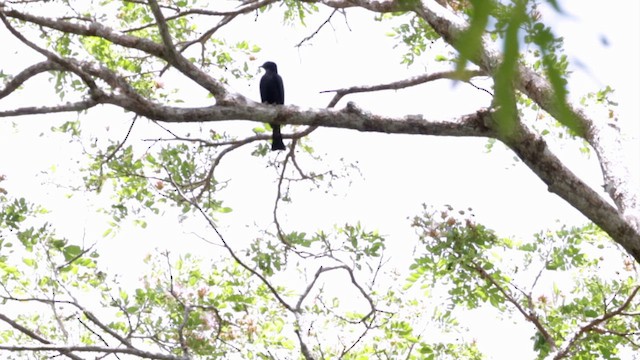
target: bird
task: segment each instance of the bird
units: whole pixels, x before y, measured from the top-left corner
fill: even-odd
[[[284,88],[281,76],[278,73],[277,66],[273,61],[268,61],[261,65],[265,72],[260,81],[260,87],[261,103],[281,105],[284,104]],[[282,138],[280,124],[270,123],[272,130],[272,139],[271,150],[285,150],[286,148]]]

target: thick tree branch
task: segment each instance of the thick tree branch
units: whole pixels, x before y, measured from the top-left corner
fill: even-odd
[[[417,134],[428,135],[498,137],[490,125],[494,123],[492,111],[486,109],[448,121],[439,121],[427,120],[419,115],[400,118],[378,116],[364,112],[350,102],[345,109],[305,109],[293,106],[266,106],[255,103],[235,103],[225,106],[221,105],[199,108],[179,108],[160,105],[140,97],[101,93],[94,97],[94,101],[112,104],[154,120],[169,122],[201,122],[244,119],[261,122],[273,122],[297,125],[335,127],[355,130],[403,134]],[[640,234],[610,205],[568,169],[548,149],[544,139],[519,122],[519,131],[505,142],[549,187],[549,190],[562,197],[602,228],[622,245],[636,260],[640,262]],[[117,85],[116,79],[111,79],[108,71],[84,65],[82,69],[96,74]],[[35,113],[44,113],[43,109],[21,109],[20,114]],[[17,112],[0,112],[0,116],[17,115]],[[365,91],[361,86],[352,91]],[[393,83],[379,87],[398,86]],[[82,104],[88,106],[94,104]]]
[[[0,99],[4,98],[16,90],[24,83],[31,78],[41,73],[54,70],[60,71],[65,69],[61,66],[51,61],[44,61],[37,64],[31,66],[25,69],[18,74],[14,77],[7,83],[3,89],[0,89]]]
[[[640,203],[637,191],[639,186],[629,175],[622,146],[619,140],[621,136],[619,128],[604,116],[598,119],[590,117],[584,109],[572,104],[568,104],[570,115],[585,131],[584,137],[597,153],[603,173],[605,187],[621,213],[623,219],[636,233],[640,234]],[[562,114],[557,104],[557,97],[549,81],[535,71],[524,65],[520,64],[517,72],[519,76],[516,82],[516,87],[552,116],[557,119],[561,119]],[[414,10],[451,45],[455,47],[461,34],[467,29],[468,24],[463,20],[444,8],[431,1],[423,1],[421,6]],[[502,61],[502,56],[496,44],[485,36],[480,56],[476,59],[470,59],[483,69],[492,75]],[[640,249],[640,235],[635,240],[635,247]],[[634,256],[638,262],[640,258],[637,252]],[[599,226],[603,227],[602,223],[596,222]],[[614,235],[610,234],[614,239],[618,240]]]
[[[54,53],[38,46],[34,43],[26,38],[23,34],[15,29],[10,23],[4,14],[0,11],[0,19],[11,34],[26,45],[44,56],[50,61],[59,65],[63,68],[74,73],[81,78],[88,87],[92,94],[98,91],[98,86],[92,78],[79,69],[75,62],[63,58]]]
[[[526,154],[524,147],[506,139],[502,139],[534,170],[538,176],[545,175],[542,181],[560,186],[550,186],[550,190],[555,192],[606,231],[612,238],[623,246],[640,263],[640,201],[637,192],[638,186],[629,175],[620,139],[620,130],[606,119],[595,120],[589,117],[584,110],[569,103],[570,116],[585,130],[584,137],[595,150],[599,158],[607,191],[617,206],[617,210],[612,208],[592,190],[585,186],[580,186],[584,193],[569,186],[578,178],[573,175],[568,179],[560,180],[560,176],[554,176],[552,168],[536,165],[533,157],[521,155]],[[354,0],[304,0],[308,2],[320,3],[335,9],[358,7],[381,13],[404,11],[412,11],[425,20],[447,43],[456,48],[459,39],[469,25],[464,19],[431,0],[424,0],[420,2]],[[563,115],[557,105],[557,98],[549,81],[525,65],[519,64],[517,70],[516,89],[524,93],[552,116],[559,119]],[[502,61],[502,55],[496,43],[484,36],[479,55],[471,60],[490,76],[495,73]],[[553,166],[561,165],[557,169],[567,170],[554,156]],[[547,146],[541,138],[537,144]],[[604,209],[592,208],[603,204]]]
[[[568,202],[593,222],[597,224],[623,247],[636,261],[640,263],[640,235],[624,218],[620,216],[618,210],[611,205],[563,164],[550,150],[542,136],[528,129],[522,122],[518,122],[519,126],[513,138],[505,142],[527,166],[543,181],[548,185],[548,189]]]

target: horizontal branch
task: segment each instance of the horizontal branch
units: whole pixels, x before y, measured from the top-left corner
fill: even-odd
[[[73,112],[87,110],[97,105],[98,103],[90,99],[77,102],[63,104],[52,106],[46,106],[24,107],[11,110],[0,111],[0,118],[5,117],[28,115],[44,114],[66,112]]]
[[[447,79],[467,81],[474,77],[486,75],[486,73],[480,70],[466,70],[462,72],[452,71],[446,71],[420,75],[407,79],[405,79],[384,84],[365,86],[355,86],[342,89],[321,91],[320,93],[335,92],[336,94],[327,107],[332,107],[336,105],[342,97],[349,94],[371,92],[389,90],[399,90],[437,80],[443,79]]]
[[[154,353],[137,349],[127,348],[112,348],[96,346],[60,346],[54,345],[34,346],[14,345],[16,346],[6,345],[0,345],[0,351],[9,351],[13,352],[26,351],[32,352],[49,351],[54,351],[62,353],[83,352],[87,352],[109,354],[124,354],[137,356],[137,357],[146,359],[169,360],[188,360],[187,358],[180,356],[165,354]]]
[[[165,106],[149,103],[142,104],[130,101],[126,97],[105,95],[105,103],[110,103],[153,120],[173,123],[188,122],[206,122],[228,120],[244,120],[295,125],[319,126],[349,129],[367,132],[376,132],[402,134],[411,134],[456,136],[493,137],[495,133],[485,125],[493,113],[487,109],[482,109],[474,113],[462,116],[449,120],[428,120],[419,115],[411,115],[403,117],[392,117],[376,115],[363,111],[351,103],[341,110],[304,108],[293,106],[269,106],[256,103],[250,104],[238,104],[227,106],[221,106],[217,105],[199,108],[182,108]]]

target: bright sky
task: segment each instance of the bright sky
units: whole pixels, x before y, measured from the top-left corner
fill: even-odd
[[[488,155],[484,150],[486,139],[453,138],[367,134],[343,130],[321,129],[312,135],[312,143],[329,167],[339,167],[339,160],[358,163],[362,176],[353,171],[351,181],[339,181],[328,196],[323,190],[294,192],[294,204],[285,206],[283,216],[288,231],[300,227],[310,231],[358,221],[387,235],[397,264],[402,263],[414,244],[407,240],[415,238],[406,218],[419,213],[422,202],[433,205],[451,204],[458,208],[472,207],[479,221],[503,234],[524,236],[558,224],[582,224],[585,218],[556,196],[548,193],[543,183],[498,143]],[[228,27],[222,35],[250,40],[264,48],[254,63],[256,69],[265,60],[276,61],[285,83],[287,104],[324,108],[332,96],[319,91],[357,85],[378,84],[440,69],[444,64],[433,65],[429,54],[410,70],[399,64],[402,49],[392,50],[394,39],[385,36],[387,29],[371,21],[372,14],[349,10],[348,29],[341,15],[333,16],[332,27],[327,27],[308,45],[296,49],[294,45],[315,30],[315,26],[325,19],[310,20],[308,29],[301,31],[280,24],[281,18],[274,15],[251,16]],[[543,12],[558,34],[563,36],[571,62],[585,64],[575,68],[571,85],[573,94],[582,94],[611,85],[620,104],[619,117],[629,136],[635,138],[629,156],[639,175],[640,93],[640,2],[616,0],[607,2],[564,2],[566,15]],[[72,114],[0,120],[0,172],[9,178],[3,185],[15,196],[25,196],[59,212],[51,215],[69,237],[79,239],[86,233],[87,242],[92,243],[105,230],[90,198],[65,201],[66,190],[53,186],[71,179],[78,185],[79,173],[70,172],[79,153],[77,145],[66,145],[66,137],[47,133],[53,124],[76,118]],[[263,228],[273,229],[271,216],[275,192],[274,171],[265,167],[265,160],[251,157],[244,150],[223,159],[220,175],[233,180],[222,195],[234,211],[218,218],[226,237],[239,242],[252,239]],[[350,101],[371,112],[399,115],[421,113],[427,118],[446,118],[471,112],[490,103],[489,96],[469,86],[440,81],[401,92],[385,92],[346,97],[338,106]],[[154,247],[196,252],[204,244],[188,234],[194,229],[158,218],[146,230],[128,229],[122,236],[101,245],[104,263],[136,263]],[[481,346],[494,359],[512,359],[515,351],[531,351],[530,331],[503,322],[493,331],[484,331],[486,319],[467,319]],[[112,136],[122,137],[132,117],[117,112],[101,110],[91,112],[87,119],[88,128],[109,126]],[[577,150],[567,148],[562,158],[568,158],[575,172],[585,177],[594,188],[600,188],[599,168],[594,156],[590,159],[580,156]],[[9,74],[24,65],[27,51],[22,50],[19,54],[0,60],[0,68]],[[257,78],[252,82],[231,82],[235,90],[258,100]],[[179,93],[184,98],[206,100],[202,91]],[[12,105],[46,96],[11,97]],[[46,94],[48,83],[44,80],[37,83],[37,94]],[[58,170],[50,176],[39,174],[56,163]],[[169,88],[180,83],[169,77],[163,80]],[[3,27],[0,31],[0,42],[10,41]],[[505,347],[505,335],[517,333],[509,341],[512,347]],[[250,131],[255,123],[240,125]]]

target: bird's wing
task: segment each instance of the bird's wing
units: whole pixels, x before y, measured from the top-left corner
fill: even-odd
[[[278,92],[278,96],[276,100],[277,104],[284,104],[284,97],[285,93],[284,92],[284,88],[282,78],[278,75],[276,75],[277,84]]]
[[[263,75],[260,81],[260,88],[261,102],[264,103],[267,101],[268,83],[266,76],[267,75]]]

